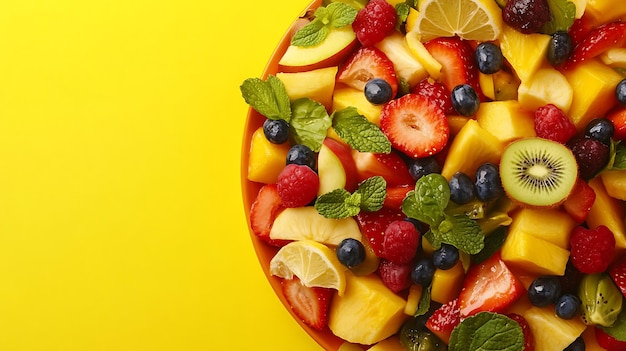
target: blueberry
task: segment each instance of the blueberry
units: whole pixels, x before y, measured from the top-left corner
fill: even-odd
[[[286,121],[282,120],[274,120],[268,119],[263,123],[263,128],[264,134],[268,141],[275,144],[283,144],[288,140],[290,127]]]
[[[476,177],[475,186],[476,194],[479,200],[486,202],[494,200],[498,198],[504,194],[504,190],[502,186],[498,167],[494,164],[488,163],[480,165],[476,172]]]
[[[528,297],[532,305],[539,307],[544,307],[555,302],[561,293],[561,286],[557,277],[551,276],[543,276],[535,279],[528,288]]]
[[[558,66],[564,63],[570,56],[574,48],[572,37],[568,33],[564,31],[558,31],[553,34],[549,42],[547,54],[547,58],[550,63],[555,66]]]
[[[458,204],[465,204],[473,200],[476,196],[474,184],[471,178],[467,174],[460,172],[456,172],[451,178],[449,182],[450,192],[451,192],[450,199],[454,202]]]
[[[497,72],[501,70],[504,64],[504,58],[501,51],[500,47],[492,43],[488,42],[485,42],[478,45],[475,52],[475,57],[477,65],[480,71],[485,74],[492,74]]]
[[[586,350],[586,346],[583,338],[581,337],[583,336],[579,336],[575,341],[564,349],[563,351],[584,351]]]
[[[432,281],[435,271],[435,267],[431,258],[422,258],[419,259],[411,272],[411,278],[414,283],[426,287],[430,285]]]
[[[615,129],[612,121],[606,118],[595,118],[587,124],[585,131],[585,137],[596,139],[606,145],[610,145],[610,140],[614,133]]]
[[[294,164],[305,165],[315,170],[317,161],[316,154],[308,146],[301,144],[296,144],[290,148],[287,155],[286,164]]]
[[[459,260],[459,250],[455,247],[451,245],[443,243],[440,248],[434,251],[432,256],[433,264],[436,268],[444,270],[450,269],[456,265]]]
[[[364,247],[362,243],[356,239],[350,238],[346,238],[340,242],[340,243],[337,247],[336,252],[338,260],[344,265],[349,268],[353,268],[358,266],[364,262],[366,256],[366,252]]]
[[[434,173],[441,173],[441,167],[435,158],[431,157],[427,157],[425,158],[411,159],[408,164],[409,172],[413,178],[416,181],[423,176]]]
[[[558,317],[569,320],[573,318],[577,315],[581,305],[581,300],[577,295],[571,294],[563,294],[557,299],[555,307],[555,311]]]
[[[617,84],[615,92],[615,95],[617,99],[622,105],[626,105],[626,79],[623,79]]]
[[[464,116],[473,116],[477,111],[479,107],[480,102],[477,94],[473,87],[468,84],[462,84],[453,88],[451,95],[452,104],[455,110],[460,114]]]
[[[377,78],[373,78],[366,83],[364,91],[365,97],[371,104],[378,105],[385,104],[393,98],[393,93],[391,85],[387,81],[383,79]]]

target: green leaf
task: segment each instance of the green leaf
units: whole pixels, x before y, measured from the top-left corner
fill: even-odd
[[[360,211],[360,194],[355,196],[346,190],[341,188],[319,196],[316,200],[314,205],[319,214],[327,218],[340,219],[357,215]]]
[[[505,241],[507,236],[507,227],[500,227],[492,233],[485,237],[484,244],[484,248],[478,253],[471,256],[471,260],[472,264],[479,264],[485,261],[501,248]]]
[[[414,314],[415,317],[424,315],[429,312],[430,308],[431,300],[431,294],[432,284],[427,287],[422,288],[422,294],[416,310]]]
[[[245,80],[240,87],[241,92],[244,99],[250,106],[266,118],[275,120],[280,119],[290,122],[291,112],[290,101],[283,83],[276,77],[270,74],[266,81],[256,78],[250,78]]]
[[[291,40],[291,45],[302,47],[311,47],[319,45],[325,40],[332,29],[343,27],[352,23],[356,17],[357,11],[354,7],[344,3],[332,3],[325,7],[319,7],[315,12],[315,19],[295,33]]]
[[[407,196],[403,202],[402,207],[403,212],[408,216],[432,226],[438,226],[444,218],[444,211],[449,202],[450,196],[450,191],[447,180],[439,174],[434,173],[422,177],[418,180],[414,191],[409,193],[413,196]]]
[[[626,308],[623,308],[617,318],[616,322],[610,327],[597,326],[608,334],[618,340],[622,341],[626,341]]]
[[[329,27],[319,20],[315,19],[295,33],[291,40],[291,45],[302,47],[312,47],[317,45],[321,43],[328,35],[330,31]]]
[[[359,186],[356,192],[361,195],[361,201],[360,206],[362,210],[369,212],[374,212],[382,208],[386,197],[386,182],[384,178],[380,176],[374,176],[363,181]]]
[[[334,112],[332,116],[332,125],[336,133],[349,145],[354,149],[361,152],[386,153],[391,153],[391,144],[386,136],[377,125],[371,122],[357,112],[357,108],[349,107],[348,108]]]
[[[410,11],[410,5],[405,2],[403,3],[399,3],[395,5],[395,9],[397,14],[397,18],[396,29],[399,30],[406,21],[409,15]]]
[[[329,15],[329,25],[334,28],[340,28],[352,24],[356,17],[358,11],[353,7],[347,4],[343,3],[336,2],[331,4],[326,7]]]
[[[617,169],[621,170],[626,169],[626,145],[624,145],[620,143],[619,143],[615,145],[615,151],[614,158],[612,164],[612,169]]]
[[[454,246],[460,250],[469,254],[478,254],[484,247],[484,235],[480,227],[476,221],[465,215],[454,215],[452,216],[446,215],[444,220],[439,223],[439,225],[430,227],[430,233],[427,237],[427,239],[433,238],[432,246],[439,247],[441,243],[446,243]],[[433,236],[429,238],[431,234]]]
[[[576,5],[572,2],[568,0],[547,0],[550,10],[551,20],[542,27],[541,32],[545,34],[553,34],[558,31],[567,31],[572,25],[575,19],[576,11]]]
[[[322,144],[327,134],[328,129],[332,123],[331,119],[323,105],[308,98],[302,98],[291,102],[292,115],[290,123],[291,133],[296,144],[304,144],[317,153],[320,149]]]
[[[450,351],[485,351],[489,350],[512,351],[522,351],[524,348],[524,337],[523,332],[518,323],[502,314],[487,312],[481,312],[473,316],[464,319],[452,332],[448,346]]]

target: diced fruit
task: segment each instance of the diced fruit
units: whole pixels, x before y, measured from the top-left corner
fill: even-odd
[[[534,114],[534,128],[538,137],[539,137],[551,140],[564,144],[577,134],[576,127],[565,113],[558,107],[553,104],[549,104],[539,107]]]
[[[365,249],[365,260],[359,265],[355,267],[351,268],[352,273],[358,276],[363,276],[371,274],[375,272],[379,268],[380,259],[375,253],[368,241],[363,238],[361,242]]]
[[[543,25],[550,20],[550,9],[547,0],[507,0],[506,4],[502,11],[502,17],[504,22],[508,25],[520,32],[527,34],[539,32]]]
[[[349,342],[370,345],[377,343],[389,337],[397,332],[405,319],[404,310],[406,301],[387,288],[377,276],[373,275],[358,277],[348,273],[346,290],[344,296],[334,296],[331,303],[328,324],[331,331],[337,336]]]
[[[283,294],[288,304],[296,316],[307,325],[317,330],[321,330],[325,328],[327,323],[329,307],[333,294],[333,289],[314,287],[308,287],[302,284],[297,277],[292,279],[282,279],[281,284]]]
[[[282,211],[276,218],[270,232],[270,238],[274,240],[313,240],[330,245],[338,245],[343,239],[348,238],[361,239],[361,232],[355,220],[351,217],[342,219],[328,219],[319,214],[313,206],[308,207],[288,208]]]
[[[416,284],[412,284],[409,289],[409,292],[407,296],[407,302],[405,308],[405,314],[409,316],[414,316],[416,312],[423,293],[423,286]]]
[[[382,206],[395,209],[401,209],[402,203],[406,196],[410,191],[414,190],[414,187],[410,186],[395,186],[391,187],[387,187],[386,192],[386,198]]]
[[[609,0],[586,0],[585,13],[589,15],[597,24],[605,23],[622,18],[626,15],[626,8],[614,6],[613,2]]]
[[[426,328],[427,328],[441,339],[444,343],[448,344],[452,331],[460,322],[460,314],[459,299],[453,299],[436,310],[434,312],[428,319],[426,323]]]
[[[299,207],[307,205],[316,198],[318,191],[320,182],[317,173],[307,166],[295,164],[288,164],[281,172],[278,176],[277,185],[278,193],[285,207]]]
[[[516,100],[508,100],[506,101],[501,101],[485,102],[481,104],[476,115],[476,119],[480,127],[487,131],[497,138],[503,143],[507,143],[513,140],[525,137],[531,137],[535,136],[535,132],[532,112],[522,108]]]
[[[553,68],[539,68],[532,76],[525,80],[522,80],[518,90],[518,97],[520,105],[529,110],[535,110],[538,108],[550,103],[555,105],[565,112],[569,111],[572,104],[574,93],[571,85],[563,74]]]
[[[492,74],[485,74],[481,72],[479,75],[479,81],[480,87],[484,95],[488,98],[492,100],[496,100],[494,80]]]
[[[509,235],[531,235],[543,240],[547,241],[564,249],[568,249],[570,234],[576,223],[567,213],[558,208],[548,209],[523,208],[511,215],[513,220],[508,230]],[[515,232],[522,232],[518,234]]]
[[[623,296],[608,274],[602,273],[584,275],[580,282],[578,294],[582,302],[581,315],[584,323],[590,325],[594,324],[606,327],[611,327],[616,321],[621,312],[623,303]]]
[[[626,107],[621,107],[617,109],[610,112],[607,116],[608,119],[612,121],[614,126],[615,130],[613,138],[616,140],[626,140]]]
[[[250,149],[248,164],[248,173],[247,177],[250,181],[263,183],[265,184],[276,183],[279,174],[285,166],[285,162],[290,146],[288,143],[282,144],[273,144],[265,137],[262,126],[252,134]]]
[[[351,148],[333,139],[327,138],[324,141],[318,154],[317,161],[319,180],[319,184],[318,195],[324,194],[339,188],[344,188],[351,192],[356,189],[358,181],[357,177],[356,166],[352,157]]]
[[[405,38],[400,32],[393,32],[375,46],[382,51],[389,59],[393,64],[398,78],[405,80],[410,87],[414,86],[419,81],[427,77],[429,73],[424,65],[420,61],[411,51]]]
[[[373,78],[378,78],[383,79],[391,85],[393,93],[392,95],[395,96],[398,90],[398,82],[393,63],[383,52],[375,47],[362,47],[355,52],[344,64],[339,71],[337,77],[337,82],[350,86],[363,92],[366,83]]]
[[[441,74],[442,66],[428,51],[422,42],[420,34],[416,31],[408,31],[405,37],[406,42],[410,51],[413,55],[422,65],[430,77],[434,79],[439,79]]]
[[[613,337],[598,327],[594,327],[596,341],[597,341],[598,345],[607,351],[619,351],[626,350],[626,341],[621,341]]]
[[[382,107],[381,105],[375,105],[370,103],[366,98],[363,91],[347,86],[339,87],[335,89],[333,97],[333,104],[332,111],[339,111],[349,107],[353,107],[357,109],[358,113],[364,116],[371,122],[377,125],[380,125],[380,114]]]
[[[270,238],[270,232],[276,216],[284,209],[275,184],[265,184],[260,190],[250,209],[250,225],[253,233],[263,240],[273,245],[282,246],[287,242],[281,241],[275,241]]]
[[[309,71],[290,73],[278,72],[276,75],[283,83],[291,101],[301,98],[307,97],[324,105],[328,111],[332,106],[332,97],[335,85],[335,77],[338,71],[338,66],[333,66]],[[304,80],[308,84],[301,84]]]
[[[614,198],[621,200],[626,200],[626,170],[609,170],[601,172],[600,176],[605,187],[608,193]]]
[[[424,79],[419,82],[411,89],[411,93],[423,96],[434,102],[443,110],[446,115],[455,114],[456,112],[452,104],[451,98],[450,96],[451,92],[447,90],[445,86],[439,82],[433,81],[429,79]]]
[[[605,24],[591,30],[587,35],[575,48],[570,58],[569,63],[572,65],[588,60],[592,59],[600,55],[609,49],[622,47],[626,42],[626,23],[618,22],[611,23]]]
[[[378,273],[384,285],[395,293],[397,293],[409,287],[411,283],[410,278],[410,274],[412,267],[409,263],[395,263],[384,258],[380,263],[378,269]]]
[[[405,216],[401,210],[383,207],[383,208],[375,212],[370,212],[362,211],[355,217],[359,227],[365,238],[375,253],[379,257],[384,257],[384,249],[383,245],[384,237],[384,233],[388,225],[395,220],[402,220]]]
[[[386,181],[388,186],[393,186],[414,185],[415,182],[411,176],[405,162],[399,155],[393,151],[389,154],[362,152],[354,150],[352,154],[357,168],[357,175],[360,182],[373,176],[382,176]]]
[[[471,266],[466,276],[463,287],[459,296],[460,308],[460,313],[462,318],[484,311],[495,312],[502,312],[519,298],[524,295],[526,291],[521,283],[518,279],[509,269],[506,264],[501,258],[498,252],[487,260],[477,265]]]
[[[462,40],[457,37],[449,38],[438,38],[428,41],[424,45],[431,55],[436,60],[442,65],[440,80],[449,91],[452,91],[457,85],[468,84],[472,86],[481,97],[482,95],[479,82],[479,72],[474,59],[474,52],[467,42]]]
[[[521,83],[518,77],[514,74],[503,69],[491,75],[493,81],[494,99],[499,101],[508,100],[517,100],[518,96],[518,90]]]
[[[419,158],[431,156],[441,151],[448,141],[449,131],[447,120],[443,110],[423,96],[414,94],[407,94],[383,106],[380,123],[381,129],[388,137],[393,147],[414,158]]]
[[[374,45],[384,39],[395,27],[397,19],[397,14],[394,7],[385,0],[370,0],[364,8],[359,11],[352,25],[352,27],[356,34],[357,38],[363,46],[369,46]]]
[[[533,333],[528,322],[522,315],[514,313],[510,313],[506,316],[516,321],[521,328],[524,336],[524,346],[523,351],[535,351],[535,342]]]
[[[573,342],[582,334],[586,327],[579,319],[564,320],[560,318],[554,313],[554,309],[550,307],[531,307],[521,314],[527,321],[530,326],[535,342],[535,351],[546,351],[563,350]]]
[[[624,297],[626,297],[626,256],[621,258],[610,267],[609,273],[613,281],[619,289]]]
[[[528,81],[534,74],[546,61],[546,55],[550,36],[543,34],[524,34],[506,25],[503,27],[502,34],[500,38],[500,45],[503,55],[513,68],[519,78],[523,82]]]
[[[613,48],[605,51],[599,57],[602,62],[608,66],[615,68],[626,68],[626,48]]]
[[[509,233],[506,239],[501,252],[503,260],[516,268],[537,275],[563,275],[569,258],[569,251],[542,239],[540,239],[532,235],[524,233],[520,231]]]
[[[457,263],[450,269],[445,270],[441,269],[436,269],[433,277],[431,289],[431,299],[436,302],[444,304],[452,300],[458,295],[462,288],[465,275],[465,271],[461,261],[457,261]]]
[[[579,178],[570,195],[563,204],[564,209],[574,220],[578,224],[585,222],[588,214],[595,200],[596,196],[594,190],[582,179]]]
[[[611,197],[604,186],[601,178],[597,177],[589,181],[589,186],[595,191],[596,198],[587,217],[587,223],[589,227],[594,228],[603,225],[607,226],[614,235],[617,249],[623,253],[626,249],[626,224],[623,222],[626,217],[626,210],[623,202]]]

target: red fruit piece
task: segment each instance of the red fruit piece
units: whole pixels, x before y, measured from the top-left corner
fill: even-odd
[[[385,230],[383,241],[383,254],[386,259],[398,264],[408,264],[415,256],[421,240],[421,235],[415,226],[410,222],[402,220],[395,220],[389,224]]]
[[[424,45],[429,52],[442,66],[440,82],[451,92],[457,86],[463,84],[468,84],[473,87],[482,102],[484,98],[479,82],[479,72],[474,58],[475,56],[474,51],[469,43],[457,37],[442,37],[429,40]]]
[[[395,263],[389,260],[383,259],[380,263],[378,269],[378,273],[384,285],[394,292],[397,293],[409,287],[411,283],[410,278],[410,274],[413,267],[409,264],[401,264]]]
[[[613,135],[613,139],[622,141],[626,139],[626,107],[622,107],[610,112],[606,117],[613,123],[615,130]]]
[[[305,287],[296,276],[292,279],[283,279],[281,282],[283,294],[294,314],[307,325],[318,330],[322,330],[327,324],[329,306],[333,295],[333,289],[316,287]]]
[[[250,209],[250,225],[254,234],[261,239],[275,246],[283,246],[289,241],[279,240],[274,240],[270,239],[270,232],[274,221],[277,215],[284,209],[277,188],[276,184],[265,184],[260,190]]]
[[[396,220],[401,220],[406,216],[399,209],[395,209],[384,207],[382,209],[372,212],[361,211],[355,218],[359,226],[361,232],[368,241],[376,256],[382,258],[384,249],[383,251],[384,234],[387,227],[390,223]]]
[[[626,255],[617,262],[611,267],[609,273],[612,279],[620,290],[622,294],[626,297]]]
[[[597,327],[594,327],[595,337],[598,345],[607,351],[622,351],[626,350],[626,341],[622,341],[618,340],[605,332],[601,329]]]
[[[584,14],[581,18],[575,19],[572,25],[568,31],[568,33],[571,37],[573,42],[573,46],[575,47],[584,40],[592,29],[595,28],[595,20],[590,17],[590,15]]]
[[[446,115],[456,114],[455,110],[452,104],[451,98],[451,94],[442,83],[434,81],[427,79],[422,79],[416,86],[412,88],[411,93],[421,95],[427,97],[429,100],[433,101],[443,110]]]
[[[534,336],[526,319],[522,316],[515,313],[511,313],[506,315],[513,320],[518,323],[521,328],[523,332],[524,338],[524,347],[523,351],[534,351],[535,346]]]
[[[382,131],[389,139],[393,147],[411,157],[416,158],[431,156],[438,153],[446,146],[449,136],[449,128],[447,119],[442,109],[436,104],[424,96],[413,94],[407,94],[384,105],[381,112],[380,126]]]
[[[572,121],[569,118],[560,108],[552,104],[548,104],[537,109],[534,115],[534,125],[537,136],[564,144],[577,134],[576,128]]]
[[[279,174],[277,184],[278,193],[285,207],[300,207],[305,206],[310,203],[316,198],[319,187],[319,178],[316,172],[307,166],[296,164],[288,164]]]
[[[389,154],[361,152],[354,151],[352,155],[356,165],[357,171],[357,175],[359,182],[374,176],[382,176],[386,181],[388,186],[403,186],[416,185],[405,162],[399,154],[393,151]]]
[[[583,273],[590,274],[605,272],[613,259],[616,242],[613,233],[606,226],[602,225],[592,229],[588,229],[581,226],[575,227],[572,231],[570,239],[570,259],[575,268]]]
[[[584,223],[595,200],[596,195],[594,190],[582,179],[578,179],[570,195],[563,204],[563,207],[568,214],[579,224]]]
[[[606,166],[609,158],[609,147],[596,139],[580,137],[574,137],[568,144],[569,147],[574,155],[578,165],[580,177],[586,180],[593,178],[596,174]]]
[[[383,40],[389,33],[395,29],[397,18],[397,13],[394,7],[385,0],[370,0],[364,8],[359,11],[352,25],[358,40],[364,46],[371,46]]]
[[[386,188],[387,194],[383,204],[383,206],[395,209],[401,209],[402,203],[406,197],[409,191],[415,190],[413,186],[395,186]]]
[[[460,305],[460,313],[462,318],[484,311],[491,312],[501,312],[525,294],[526,290],[517,277],[513,274],[502,260],[499,251],[487,260],[477,265],[472,265],[466,275],[463,287],[459,295]]]
[[[362,47],[355,52],[346,62],[337,75],[337,81],[359,90],[363,91],[367,82],[374,78],[379,78],[388,82],[392,89],[392,96],[396,96],[398,89],[398,81],[393,63],[383,52],[375,47]]]
[[[436,335],[443,341],[448,344],[452,331],[460,322],[460,316],[459,299],[457,298],[443,305],[434,311],[432,315],[428,319],[425,325],[428,329]]]
[[[608,50],[608,49],[622,47],[626,44],[626,22],[614,22],[612,23],[604,24],[591,30],[575,48],[568,62],[568,66],[588,60],[598,56]]]
[[[547,0],[508,0],[502,11],[502,18],[504,22],[521,33],[529,34],[539,32],[542,26],[551,19],[550,10]]]

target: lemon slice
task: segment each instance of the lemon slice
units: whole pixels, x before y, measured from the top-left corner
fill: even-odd
[[[336,289],[339,295],[343,295],[346,283],[345,270],[344,266],[337,259],[335,251],[324,245],[315,241],[309,240],[292,242],[282,247],[272,259],[270,262],[270,274],[287,279],[292,279],[294,275],[300,279],[303,285],[310,287],[319,287]]]
[[[502,25],[501,11],[495,1],[491,0],[424,0],[419,7],[419,14],[416,25],[416,30],[421,34],[421,38],[424,42],[437,37],[443,37],[458,36],[464,39],[470,40],[485,41],[495,40],[499,37]]]

